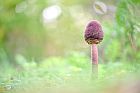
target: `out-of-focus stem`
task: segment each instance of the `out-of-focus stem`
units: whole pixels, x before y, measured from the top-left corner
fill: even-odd
[[[93,74],[97,75],[98,73],[98,51],[97,44],[93,44],[92,46],[91,44],[91,58],[92,66],[92,70]]]

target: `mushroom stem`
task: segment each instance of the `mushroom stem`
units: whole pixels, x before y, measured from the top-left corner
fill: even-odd
[[[92,73],[96,74],[95,73],[97,74],[98,72],[98,51],[97,44],[92,44],[91,47],[91,54],[92,68]]]

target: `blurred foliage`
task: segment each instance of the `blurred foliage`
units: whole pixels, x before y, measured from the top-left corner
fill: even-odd
[[[79,37],[81,36],[82,38],[82,34],[78,34],[80,33],[78,31],[82,30],[75,26],[75,19],[73,19],[70,13],[71,12],[72,14],[73,10],[76,12],[79,11],[78,9],[83,8],[77,3],[83,4],[88,2],[83,0],[84,1],[79,0],[75,1],[68,1],[64,0],[61,2],[59,2],[63,4],[60,4],[64,12],[59,20],[55,22],[49,24],[45,24],[45,28],[43,25],[42,14],[43,9],[52,5],[56,2],[57,5],[57,0],[56,1],[44,0],[39,1],[35,0],[7,0],[5,1],[0,1],[0,43],[1,47],[5,52],[10,60],[10,62],[15,62],[14,58],[17,54],[21,54],[25,56],[28,60],[29,59],[35,58],[35,60],[40,60],[44,57],[51,55],[60,55],[63,53],[72,46],[72,44],[68,42],[65,41],[66,39],[71,42],[75,41],[78,42],[83,40]],[[77,9],[76,11],[72,8],[68,8],[73,5],[75,8],[75,4]],[[61,40],[59,35],[62,35]],[[70,38],[74,36],[76,38]],[[80,45],[79,42],[78,45]],[[59,31],[58,29],[59,26]],[[66,44],[63,43],[65,42]]]
[[[47,57],[56,56],[65,56],[73,51],[77,52],[82,51],[87,55],[89,55],[90,51],[88,46],[84,40],[83,35],[84,27],[88,21],[94,19],[98,19],[102,24],[104,32],[104,38],[103,42],[99,46],[99,50],[100,62],[116,62],[120,61],[125,62],[138,62],[140,57],[140,53],[137,51],[140,51],[140,39],[139,41],[140,33],[140,17],[139,19],[140,11],[139,13],[140,4],[139,0],[123,0],[113,1],[109,0],[108,3],[102,0],[108,8],[107,13],[100,15],[95,12],[93,8],[93,3],[97,1],[92,2],[88,0],[87,1],[83,0],[73,0],[69,1],[65,0],[43,0],[39,1],[35,0],[8,0],[4,1],[0,1],[0,50],[1,54],[0,55],[0,59],[1,63],[7,63],[7,64],[11,63],[16,66],[17,56],[21,55],[25,57],[25,59],[29,61],[34,60],[35,62],[39,62]],[[45,22],[43,18],[43,11],[47,8],[54,5],[58,5],[62,12],[56,19],[51,22]]]
[[[14,61],[14,56],[18,53],[20,53],[27,56],[26,57],[32,58],[31,57],[31,56],[40,57],[42,56],[42,51],[44,50],[41,50],[44,44],[44,42],[43,44],[45,38],[43,30],[43,27],[40,21],[40,13],[44,3],[39,4],[41,3],[25,0],[7,0],[5,1],[0,1],[0,12],[1,10],[0,17],[0,35],[1,47],[9,57],[10,61]]]
[[[139,12],[140,5],[140,1],[138,0],[122,0],[121,2],[120,0],[118,7],[117,6],[116,19],[116,24],[117,24],[116,28],[118,40],[122,42],[120,44],[122,53],[121,55],[123,58],[124,59],[128,61],[135,61],[135,62],[139,61],[140,55],[139,53],[140,49],[140,43],[139,39],[140,35],[140,10]]]
[[[102,90],[111,83],[111,86],[119,80],[123,78],[125,79],[134,75],[134,77],[140,77],[136,75],[138,75],[140,71],[139,59],[140,59],[140,38],[140,0],[108,0],[108,2],[105,0],[100,0],[107,6],[107,10],[104,14],[99,14],[94,10],[93,5],[97,0],[93,0],[93,2],[90,0],[1,0],[0,3],[0,92],[19,93],[27,93],[36,92],[43,93],[48,89],[61,86],[63,87],[68,84],[73,84],[77,83],[81,86],[89,88],[89,85],[96,93],[98,92],[94,90]],[[90,48],[83,39],[83,33],[87,22],[94,19],[99,20],[102,24],[103,29],[104,33],[104,39],[99,46],[99,72],[98,79],[91,80]],[[45,10],[53,6],[57,6],[61,11],[60,15],[56,18],[50,21],[45,19],[43,14]],[[110,93],[111,89],[108,93]]]
[[[98,78],[94,78],[93,81],[91,77],[91,72],[89,60],[88,56],[84,55],[85,54],[77,53],[74,52],[67,56],[66,55],[66,59],[61,57],[51,57],[47,59],[44,60],[39,64],[32,62],[25,61],[24,57],[19,55],[18,56],[17,60],[21,67],[16,70],[14,68],[9,71],[5,67],[4,72],[4,74],[0,73],[0,93],[3,91],[5,92],[12,93],[22,93],[24,92],[29,93],[32,91],[35,93],[45,93],[42,91],[47,91],[48,93],[52,93],[48,90],[54,89],[52,90],[63,87],[62,88],[66,87],[66,88],[78,86],[77,88],[81,90],[82,89],[88,88],[89,92],[97,91],[104,90],[104,88],[108,86],[108,87],[118,83],[116,82],[120,82],[120,80],[127,81],[132,78],[131,75],[139,77],[140,69],[139,70],[140,64],[123,63],[117,62],[117,63],[99,64],[99,73]],[[83,64],[78,64],[78,63],[82,63]],[[19,62],[22,61],[22,63]]]
[[[15,59],[17,55],[23,55],[29,61],[33,59],[36,61],[40,61],[46,57],[51,56],[63,56],[68,54],[72,51],[82,51],[89,55],[88,45],[84,41],[83,37],[83,33],[85,25],[88,21],[93,19],[97,19],[102,22],[104,33],[105,31],[105,37],[103,41],[99,47],[99,52],[101,62],[126,61],[132,61],[137,62],[140,57],[140,53],[138,52],[140,48],[139,34],[140,24],[139,25],[140,20],[139,15],[140,15],[139,10],[140,3],[139,0],[133,0],[109,1],[108,3],[103,0],[108,8],[107,14],[100,15],[95,12],[90,1],[80,0],[73,1],[61,0],[43,0],[39,1],[35,0],[7,0],[5,1],[0,1],[0,47],[6,57],[7,61],[15,63]],[[42,17],[42,13],[44,9],[49,7],[53,5],[57,5],[60,6],[62,13],[57,19],[51,22],[45,23]],[[116,6],[116,12],[113,10]],[[115,15],[115,19],[114,21],[113,15]]]
[[[101,14],[97,14],[93,7],[96,0],[90,1],[92,0],[1,0],[0,3],[0,73],[0,91],[13,91],[13,93],[19,93],[20,89],[25,93],[29,93],[28,89],[34,89],[38,88],[39,83],[43,88],[49,87],[63,85],[67,84],[67,82],[71,83],[82,82],[80,81],[86,82],[87,85],[91,84],[91,86],[97,85],[96,86],[97,89],[103,87],[103,83],[107,84],[113,80],[118,78],[119,79],[127,75],[135,74],[139,74],[140,44],[140,4],[140,0],[108,0],[108,2],[105,0],[99,0],[106,5],[107,9],[105,13]],[[102,24],[103,29],[104,33],[104,39],[99,46],[99,63],[101,63],[99,66],[99,78],[92,81],[90,79],[91,68],[90,63],[90,46],[85,43],[84,39],[83,34],[86,24],[89,20],[98,19]],[[50,21],[49,19],[46,20],[43,15],[44,11],[52,6],[56,6],[60,8],[61,12],[59,16],[54,19]]]

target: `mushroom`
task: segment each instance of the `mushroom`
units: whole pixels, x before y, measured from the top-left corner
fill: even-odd
[[[97,44],[99,44],[103,39],[103,33],[102,28],[100,22],[99,22],[96,20],[92,20],[92,21],[88,23],[85,30],[84,37],[86,42],[91,45],[91,55],[92,67],[92,71],[93,73],[96,72],[98,73],[98,51]]]

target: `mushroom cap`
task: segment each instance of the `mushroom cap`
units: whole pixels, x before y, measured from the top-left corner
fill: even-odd
[[[90,21],[86,27],[84,35],[85,41],[89,44],[96,44],[100,43],[103,39],[103,33],[101,25],[98,21],[94,20],[91,21],[91,23]]]

